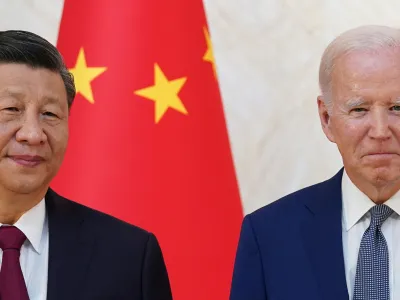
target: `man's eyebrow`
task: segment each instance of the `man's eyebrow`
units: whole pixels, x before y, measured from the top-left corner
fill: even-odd
[[[0,95],[7,96],[15,97],[16,98],[21,98],[19,97],[23,96],[23,92],[17,90],[13,90],[8,88],[5,88],[0,90]]]
[[[345,106],[350,109],[354,108],[367,103],[362,97],[353,97],[355,98],[351,98],[345,102]],[[400,98],[399,99],[400,101]]]
[[[47,103],[54,104],[58,104],[60,103],[59,98],[51,96],[45,96],[44,99]]]

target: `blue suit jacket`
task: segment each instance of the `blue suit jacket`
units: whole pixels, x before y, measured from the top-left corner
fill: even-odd
[[[346,282],[342,242],[342,202],[341,187],[342,169],[332,178],[324,182],[306,188],[284,197],[244,217],[236,258],[232,282],[230,300],[237,300],[336,300],[349,299]]]

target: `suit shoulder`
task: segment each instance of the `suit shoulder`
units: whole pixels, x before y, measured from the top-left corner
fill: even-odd
[[[148,238],[151,233],[143,228],[136,225],[131,224],[115,217],[109,214],[93,209],[80,204],[76,203],[84,213],[86,216],[86,220],[103,231],[107,228],[107,230],[111,231],[115,231],[119,233],[119,234],[123,233],[132,234],[146,238]]]
[[[249,214],[248,214],[247,218],[251,218],[254,223],[262,219],[265,223],[265,219],[275,221],[285,219],[285,221],[289,215],[289,217],[294,216],[294,217],[298,216],[299,209],[303,207],[308,199],[316,197],[326,188],[332,178],[325,181],[314,184],[303,188],[282,197],[273,202],[266,205],[260,208]]]
[[[61,196],[52,191],[51,191],[57,202],[57,205],[63,207],[63,211],[73,217],[78,217],[83,220],[85,229],[94,234],[102,237],[102,240],[113,239],[113,240],[118,239],[123,243],[146,244],[150,238],[155,238],[154,234],[139,226],[128,223],[111,215],[89,207],[74,201]]]

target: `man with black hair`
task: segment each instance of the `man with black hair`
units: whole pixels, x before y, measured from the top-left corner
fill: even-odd
[[[155,236],[142,229],[64,198],[48,187],[62,164],[68,141],[68,116],[76,93],[73,79],[57,49],[47,41],[33,33],[22,31],[0,31],[0,265],[0,300],[6,300],[119,299],[167,300],[172,299],[168,276],[161,249]]]

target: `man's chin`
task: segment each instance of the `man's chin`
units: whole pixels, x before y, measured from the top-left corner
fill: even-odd
[[[32,180],[23,179],[16,182],[11,182],[3,184],[7,189],[17,194],[34,194],[39,192],[48,188],[48,186],[44,185],[44,181]]]
[[[379,186],[384,186],[389,184],[389,185],[400,181],[400,169],[395,170],[392,166],[381,166],[379,167],[375,167],[371,169],[371,173],[370,171],[367,175],[370,181]]]

